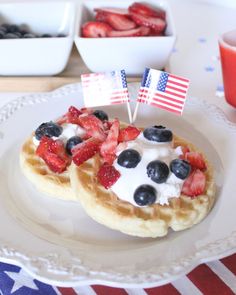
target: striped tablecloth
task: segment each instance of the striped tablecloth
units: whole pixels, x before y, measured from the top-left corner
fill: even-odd
[[[95,285],[72,288],[64,288],[45,284],[29,276],[24,270],[17,266],[4,263],[0,263],[0,295],[81,295],[160,295],[198,295],[202,294],[211,295],[230,295],[236,294],[236,254],[234,254],[225,258],[200,265],[193,270],[188,274],[168,284],[153,288],[141,289],[143,288],[135,289],[125,288],[127,289],[109,287],[100,285]]]

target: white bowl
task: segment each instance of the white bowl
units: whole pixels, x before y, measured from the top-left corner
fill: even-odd
[[[157,69],[163,69],[167,63],[174,46],[176,38],[176,34],[173,20],[171,10],[167,2],[160,0],[151,0],[147,2],[154,6],[162,7],[166,12],[166,22],[167,20],[166,36],[160,37],[155,36],[143,37],[125,37],[103,38],[87,38],[81,37],[81,27],[84,22],[94,19],[94,8],[107,7],[128,8],[128,6],[134,2],[144,2],[139,0],[111,1],[107,0],[103,1],[95,0],[86,0],[80,4],[77,14],[75,33],[75,44],[83,60],[89,69],[94,72],[101,72],[119,69],[124,69],[128,75],[141,75],[146,67]]]
[[[75,3],[67,1],[33,2],[0,3],[0,24],[7,23],[19,25],[26,24],[32,32],[38,35],[47,34],[55,36],[62,33],[65,37],[38,38],[18,39],[0,39],[0,75],[14,75],[18,76],[27,75],[53,75],[61,72],[65,67],[68,61],[70,53],[72,48],[74,36],[75,14]]]

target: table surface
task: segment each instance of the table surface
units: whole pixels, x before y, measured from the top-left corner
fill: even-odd
[[[232,1],[225,1],[224,6],[220,0],[216,1],[217,5],[212,1],[191,1],[185,0],[179,1],[173,0],[169,0],[172,7],[178,34],[178,39],[168,65],[168,71],[189,78],[190,82],[189,96],[200,97],[216,105],[221,108],[229,120],[236,123],[236,110],[225,103],[222,90],[223,85],[222,81],[217,38],[224,31],[230,30],[236,27],[236,18],[235,20],[236,7]],[[24,272],[20,267],[4,263],[0,263],[0,294],[6,295],[10,294],[27,295],[41,294],[48,295],[60,294],[65,295],[73,295],[77,294],[86,295],[128,294],[132,295],[155,294],[236,294],[236,254],[225,258],[200,265],[188,274],[169,284],[159,287],[147,289],[121,289],[95,285],[73,288],[61,288],[54,286],[50,286],[36,280]],[[66,69],[62,74],[56,77],[0,77],[0,106],[26,93],[40,92],[49,91],[63,85],[69,83],[78,82],[80,74],[89,71],[84,64],[76,52],[74,52]],[[127,81],[140,81],[140,77],[130,78]]]

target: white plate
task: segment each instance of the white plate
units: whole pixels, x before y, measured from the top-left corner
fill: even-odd
[[[72,84],[49,93],[39,94],[23,97],[9,103],[0,109],[0,214],[1,218],[0,227],[0,256],[2,261],[12,262],[25,268],[30,274],[47,283],[64,286],[73,286],[97,283],[123,287],[150,287],[160,285],[175,279],[179,276],[185,274],[202,262],[213,260],[233,253],[236,249],[236,225],[235,221],[236,195],[235,177],[236,165],[235,149],[236,139],[236,127],[228,121],[217,107],[208,104],[200,99],[188,99],[183,117],[171,114],[150,106],[142,105],[139,112],[137,124],[147,125],[154,124],[161,124],[171,127],[174,132],[190,140],[205,152],[214,166],[218,192],[217,202],[213,209],[204,221],[190,229],[180,232],[169,232],[167,237],[160,239],[143,239],[130,237],[108,229],[96,223],[86,216],[79,204],[51,199],[37,192],[34,188],[22,175],[18,163],[19,148],[25,139],[41,122],[53,119],[65,112],[70,105],[82,106],[82,96],[80,84]],[[127,116],[125,105],[111,106],[104,109],[112,116],[119,116],[121,120],[126,120]],[[132,83],[129,87],[133,98],[137,91],[138,85]]]

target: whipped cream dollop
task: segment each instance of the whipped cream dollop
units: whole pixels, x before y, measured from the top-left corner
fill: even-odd
[[[66,145],[67,140],[72,137],[75,136],[82,136],[86,133],[84,129],[78,125],[77,124],[65,123],[61,125],[63,129],[62,134],[58,137],[52,137],[52,139],[57,140],[57,139],[62,140]],[[40,141],[34,136],[33,139],[33,143],[36,145],[34,146],[38,146]]]
[[[141,160],[135,168],[127,168],[123,167],[118,164],[116,159],[113,165],[120,172],[121,176],[111,188],[114,193],[121,199],[130,203],[136,206],[138,206],[134,199],[134,193],[137,188],[141,185],[147,184],[152,186],[156,189],[157,193],[157,198],[155,203],[158,203],[162,205],[169,204],[168,199],[174,197],[176,198],[180,196],[183,183],[182,179],[178,178],[170,171],[169,175],[166,182],[159,184],[151,180],[151,179],[147,174],[147,166],[151,161],[156,160],[160,160],[165,162],[169,166],[170,162],[175,159],[179,157],[182,153],[181,147],[173,148],[171,142],[160,143],[148,140],[143,136],[142,132],[135,140],[127,142],[127,145],[125,149],[133,149],[139,152]],[[118,151],[117,156],[122,152],[123,151]]]

